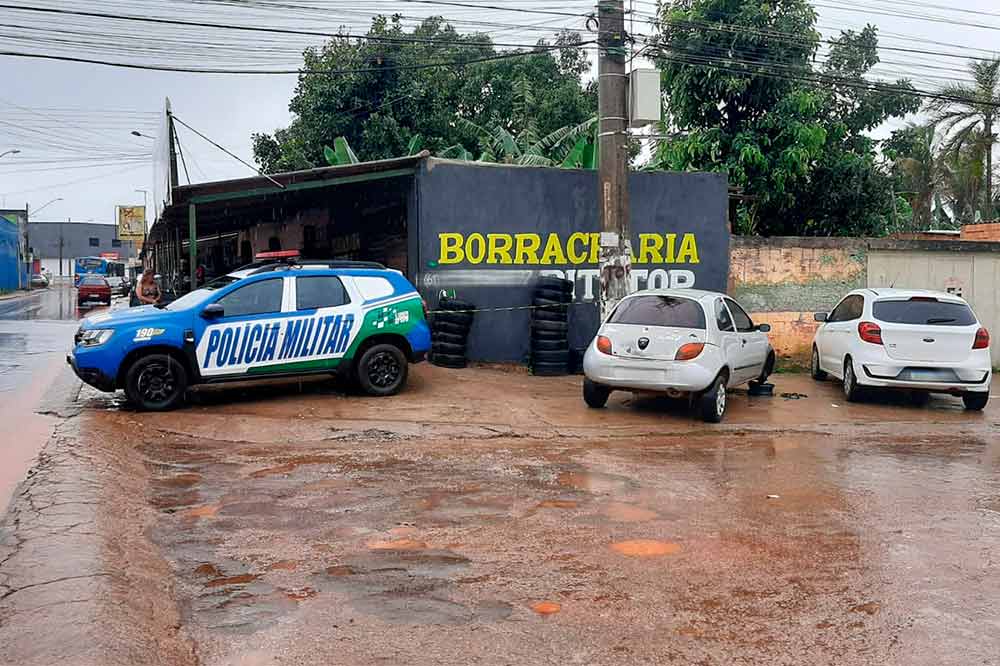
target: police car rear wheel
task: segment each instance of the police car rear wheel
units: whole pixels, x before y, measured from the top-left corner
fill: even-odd
[[[125,391],[129,401],[145,411],[165,411],[175,408],[183,399],[187,386],[187,374],[183,366],[174,358],[165,354],[154,354],[137,359],[131,366],[126,374]]]
[[[406,357],[399,348],[389,344],[375,345],[366,351],[362,356],[358,365],[358,378],[363,390],[370,395],[377,396],[389,396],[394,395],[400,391],[406,383],[408,372],[408,365]]]

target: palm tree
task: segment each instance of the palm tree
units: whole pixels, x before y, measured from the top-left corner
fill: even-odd
[[[939,91],[941,97],[931,102],[928,108],[935,114],[934,121],[942,126],[946,138],[945,148],[956,155],[964,148],[977,145],[985,155],[985,190],[983,194],[981,207],[984,217],[991,220],[993,212],[993,162],[992,151],[997,139],[994,130],[1000,111],[1000,58],[992,60],[977,60],[970,63],[969,68],[973,78],[973,84],[954,84],[946,86]]]
[[[921,126],[910,124],[906,131],[914,138],[908,154],[899,156],[895,161],[895,165],[904,178],[905,185],[908,191],[907,198],[913,212],[913,225],[915,230],[930,229],[933,225],[933,212],[936,195],[946,180],[948,166],[944,155],[940,154],[937,138],[937,128],[933,123]]]

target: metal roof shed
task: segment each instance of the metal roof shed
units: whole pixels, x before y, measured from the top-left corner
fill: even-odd
[[[353,218],[354,228],[365,222],[365,214],[387,207],[383,199],[397,206],[402,199],[404,208],[414,195],[414,176],[421,162],[430,155],[425,151],[415,156],[341,166],[320,168],[272,175],[180,186],[173,189],[171,202],[150,231],[149,240],[157,271],[179,275],[185,259],[192,282],[198,263],[199,243],[208,242],[225,234],[231,237],[265,223],[284,224],[309,212],[331,220],[340,215],[332,210],[344,211],[343,217]]]

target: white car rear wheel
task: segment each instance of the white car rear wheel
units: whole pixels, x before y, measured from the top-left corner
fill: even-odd
[[[843,386],[845,398],[848,402],[858,402],[861,398],[861,390],[856,377],[852,360],[847,358],[844,365]]]
[[[714,423],[720,423],[724,418],[727,408],[727,393],[726,380],[725,376],[720,375],[706,391],[701,396],[699,402],[702,418],[705,422]]]

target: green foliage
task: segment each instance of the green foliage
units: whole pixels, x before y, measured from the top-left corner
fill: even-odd
[[[430,18],[409,32],[398,17],[376,17],[368,33],[384,41],[355,40],[341,36],[304,53],[304,70],[360,70],[355,73],[333,76],[301,74],[289,108],[294,117],[290,125],[271,134],[256,134],[253,138],[255,159],[265,172],[287,171],[328,164],[322,147],[334,144],[335,137],[343,137],[362,160],[384,159],[429,150],[432,154],[462,158],[479,149],[481,137],[472,127],[503,128],[510,136],[504,148],[515,151],[510,142],[519,143],[521,152],[561,128],[578,126],[596,113],[596,91],[582,88],[580,78],[590,66],[583,48],[544,49],[544,42],[530,55],[459,66],[421,68],[428,63],[465,61],[498,55],[487,34],[460,34],[442,18]],[[581,42],[578,33],[561,33],[554,43],[571,47]]]
[[[946,138],[944,146],[954,166],[961,172],[964,161],[977,156],[982,164],[979,175],[983,182],[983,186],[973,188],[971,182],[966,184],[966,195],[975,189],[974,198],[971,203],[971,210],[979,211],[984,219],[994,219],[997,213],[995,192],[993,186],[993,149],[997,142],[996,127],[1000,114],[1000,58],[992,60],[975,60],[970,62],[969,69],[974,81],[974,85],[956,84],[945,86],[940,92],[942,97],[931,102],[928,106],[936,122],[941,126]],[[963,202],[956,214],[966,218],[969,214],[963,197]],[[962,177],[976,175],[972,173],[962,173]]]
[[[845,30],[833,43],[822,68],[813,64],[819,43],[815,11],[807,0],[768,2],[760,0],[679,0],[664,6],[660,14],[657,64],[661,70],[668,103],[665,131],[676,131],[676,137],[661,144],[650,166],[684,171],[703,170],[726,172],[732,185],[739,186],[745,195],[736,224],[737,231],[767,235],[880,235],[896,229],[901,219],[888,166],[880,162],[876,143],[864,134],[889,119],[920,109],[909,82],[897,81],[891,93],[872,90],[864,77],[878,61],[876,30],[870,26],[859,32]],[[799,35],[795,40],[776,37],[777,33]]]

